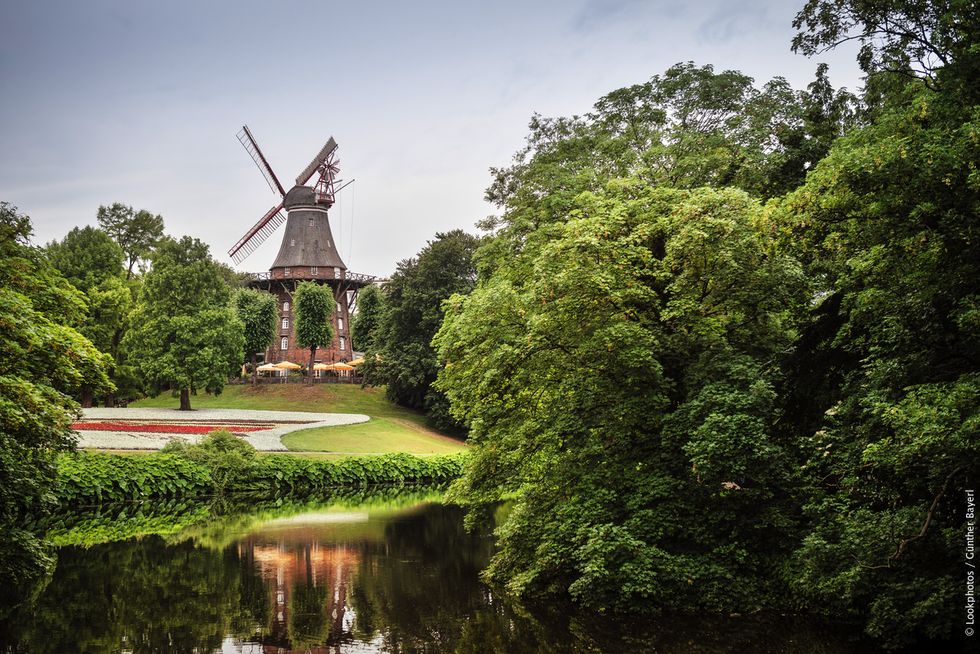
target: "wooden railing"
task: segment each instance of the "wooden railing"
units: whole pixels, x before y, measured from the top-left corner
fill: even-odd
[[[375,276],[345,271],[341,277],[337,278],[329,276],[323,277],[323,279],[337,279],[354,282],[360,284],[368,284],[373,283],[379,279]],[[250,272],[244,273],[248,281],[268,281],[273,279],[270,271],[262,272]]]

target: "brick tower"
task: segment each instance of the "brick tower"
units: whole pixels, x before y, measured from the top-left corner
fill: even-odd
[[[350,314],[355,304],[358,290],[374,282],[375,277],[349,272],[340,256],[329,225],[328,211],[334,204],[336,190],[338,163],[335,159],[337,145],[332,136],[313,160],[296,179],[296,184],[287,194],[246,126],[237,136],[265,177],[270,187],[283,200],[267,212],[228,252],[237,264],[251,253],[282,224],[286,225],[280,250],[268,273],[252,274],[249,283],[251,287],[269,291],[277,297],[279,315],[277,337],[265,354],[265,361],[273,363],[288,361],[301,364],[308,361],[308,350],[299,346],[295,336],[295,317],[293,296],[299,281],[312,281],[332,288],[336,309],[331,318],[334,335],[331,347],[317,349],[317,362],[341,362],[351,360]],[[313,186],[305,186],[315,175],[318,179]]]

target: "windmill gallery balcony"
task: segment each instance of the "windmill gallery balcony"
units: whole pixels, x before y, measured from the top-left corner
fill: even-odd
[[[354,273],[341,269],[334,268],[328,269],[321,267],[296,267],[277,269],[272,271],[254,272],[243,273],[246,281],[251,287],[253,283],[287,278],[300,279],[335,279],[346,283],[351,287],[358,288],[380,282],[376,276],[358,273]]]

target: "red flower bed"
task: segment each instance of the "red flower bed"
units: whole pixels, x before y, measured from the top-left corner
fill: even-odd
[[[99,431],[115,431],[157,433],[178,434],[205,434],[218,429],[222,429],[232,432],[242,433],[258,431],[271,428],[264,425],[239,426],[235,425],[212,425],[170,424],[111,422],[83,422],[72,422],[72,428],[76,430]]]

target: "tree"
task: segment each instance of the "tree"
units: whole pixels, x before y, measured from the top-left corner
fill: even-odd
[[[242,361],[244,341],[243,326],[230,306],[231,293],[224,280],[218,266],[210,256],[207,245],[196,239],[185,237],[179,240],[165,239],[159,244],[152,260],[153,266],[146,274],[133,320],[133,327],[126,336],[131,358],[142,373],[152,383],[169,385],[180,391],[180,410],[190,410],[190,393],[200,388],[216,394],[221,392],[230,372],[236,369]]]
[[[252,368],[252,380],[253,386],[257,381],[257,353],[264,353],[275,337],[278,317],[276,297],[269,293],[250,289],[242,289],[235,295],[235,304],[237,315],[244,328],[244,352],[251,362]]]
[[[431,342],[443,319],[443,302],[454,294],[466,294],[475,286],[477,272],[473,257],[481,240],[458,229],[445,233],[439,233],[414,258],[400,262],[385,289],[384,309],[374,333],[371,349],[363,368],[368,384],[386,385],[386,395],[390,400],[403,406],[425,411],[440,429],[458,429],[459,425],[449,415],[444,395],[431,387],[438,374],[440,363]]]
[[[85,310],[85,298],[51,267],[40,251],[29,244],[31,233],[30,219],[8,203],[0,203],[0,329],[4,336],[4,346],[0,350],[0,479],[0,584],[9,591],[3,595],[12,604],[20,600],[52,561],[40,536],[25,527],[50,511],[53,502],[50,490],[55,478],[54,460],[57,453],[71,450],[76,440],[70,424],[78,414],[78,404],[70,397],[86,385],[98,392],[112,388],[106,373],[107,359],[90,341],[66,324],[82,322]]]
[[[353,348],[362,351],[373,349],[373,345],[380,326],[384,309],[384,296],[379,287],[375,286],[369,286],[359,292],[356,313],[352,321],[351,332]]]
[[[809,25],[808,46],[830,46],[855,31],[862,40],[862,67],[906,84],[878,110],[874,123],[840,139],[802,187],[774,206],[774,229],[803,263],[818,297],[787,367],[786,422],[783,427],[800,435],[803,471],[812,488],[804,505],[809,524],[788,571],[796,595],[821,611],[862,616],[866,632],[896,649],[927,637],[946,638],[959,633],[962,590],[948,573],[962,563],[961,535],[967,528],[962,499],[980,475],[980,318],[980,259],[978,255],[980,190],[975,171],[980,152],[975,66],[978,38],[975,2],[971,22],[963,12],[971,3],[844,3],[834,17],[821,10],[825,3],[809,3],[801,16]]]
[[[589,114],[567,118],[532,117],[526,146],[515,155],[512,166],[492,169],[493,179],[485,198],[504,210],[504,215],[487,221],[486,227],[503,225],[519,244],[522,236],[540,225],[566,219],[579,192],[600,192],[610,180],[634,176],[651,184],[681,188],[735,186],[763,199],[793,190],[803,179],[809,167],[822,157],[829,145],[826,133],[839,134],[851,116],[854,98],[847,93],[832,94],[823,68],[808,93],[793,90],[783,78],[776,78],[756,89],[751,78],[737,71],[716,72],[711,65],[697,66],[689,62],[677,64],[646,82],[615,90],[599,99]]]
[[[771,428],[779,417],[775,389],[779,374],[769,362],[792,341],[791,308],[804,300],[799,266],[771,248],[759,224],[762,208],[742,191],[657,189],[635,179],[611,182],[603,192],[579,194],[565,222],[529,234],[521,254],[502,264],[468,296],[449,300],[444,323],[434,341],[445,364],[435,386],[448,396],[454,416],[466,423],[474,449],[465,476],[452,492],[467,504],[496,501],[505,493],[517,498],[512,514],[499,533],[499,548],[486,573],[493,582],[515,594],[534,597],[567,594],[588,608],[634,610],[666,607],[731,611],[763,606],[781,594],[773,560],[788,555],[793,524],[794,469],[791,444],[771,439]]]
[[[83,292],[102,285],[108,281],[122,277],[124,255],[122,249],[105,231],[89,226],[82,228],[75,227],[60,241],[53,241],[46,246],[45,252],[52,265],[59,270],[72,285]]]
[[[131,279],[134,265],[140,261],[149,258],[155,246],[163,237],[164,224],[162,217],[145,210],[135,211],[131,206],[115,203],[110,206],[99,206],[97,217],[100,227],[117,242],[125,254],[127,265],[126,279]]]
[[[976,44],[980,38],[980,23],[976,20],[980,7],[975,0],[881,0],[870,2],[863,0],[809,0],[795,18],[793,25],[798,31],[793,40],[793,50],[811,56],[831,50],[844,42],[856,40],[860,43],[858,62],[862,70],[870,75],[887,72],[921,80],[934,89],[939,81],[938,71],[943,68],[956,68],[954,76],[964,83],[959,90],[969,90],[968,80],[976,75],[980,54],[976,50]]]
[[[333,330],[331,324],[331,318],[334,311],[335,301],[331,287],[305,281],[298,284],[294,297],[296,321],[296,335],[299,346],[310,348],[307,383],[313,384],[313,369],[316,349],[329,347],[333,339]]]
[[[80,324],[74,325],[102,351],[109,354],[114,361],[109,374],[117,389],[107,395],[107,404],[111,404],[117,391],[134,396],[136,388],[121,348],[121,340],[127,326],[135,292],[134,281],[126,282],[123,276],[123,252],[111,237],[100,229],[88,226],[73,229],[60,241],[53,241],[46,246],[45,252],[52,265],[60,271],[70,283],[86,295],[87,310]],[[82,388],[82,406],[91,406],[92,396],[90,388]]]

